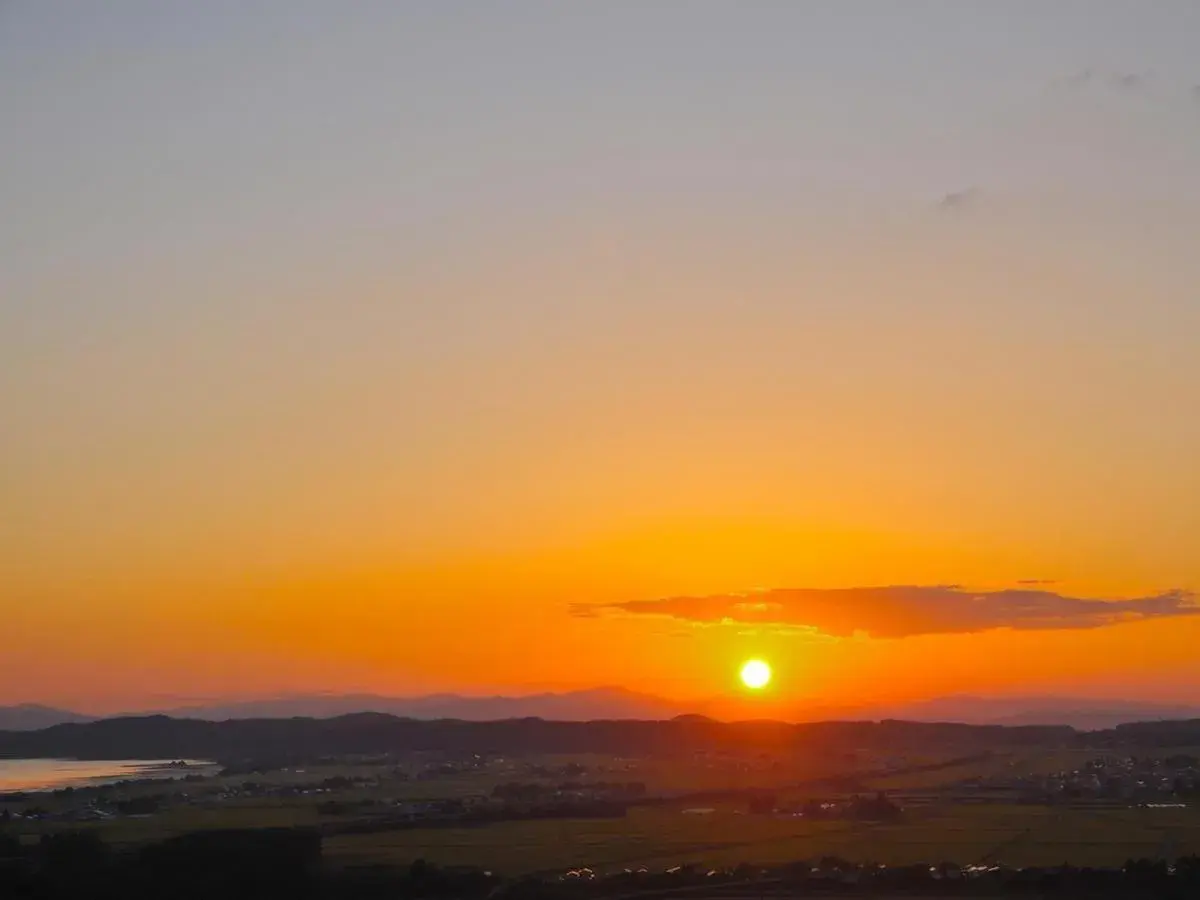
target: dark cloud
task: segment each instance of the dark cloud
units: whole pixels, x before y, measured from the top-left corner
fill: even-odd
[[[742,595],[685,596],[620,603],[606,606],[576,606],[573,615],[594,615],[599,611],[661,616],[701,624],[727,623],[765,625],[813,630],[838,638],[863,633],[884,639],[933,634],[971,633],[1003,628],[1026,630],[1067,629],[1090,629],[1126,622],[1200,614],[1200,607],[1192,593],[1177,590],[1149,596],[1115,600],[1075,598],[1050,591],[1026,588],[973,593],[958,586],[934,586],[892,586],[834,589],[777,589]]]
[[[1051,585],[1056,583],[1054,579],[1022,579],[1015,582],[1019,585],[1025,586],[1042,585]]]
[[[950,212],[955,211],[961,211],[972,208],[978,204],[979,198],[979,190],[973,186],[961,190],[945,193],[936,204],[939,209]]]

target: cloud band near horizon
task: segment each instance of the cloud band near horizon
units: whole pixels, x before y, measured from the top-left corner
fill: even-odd
[[[1021,588],[992,591],[969,591],[954,585],[933,586],[893,586],[822,589],[807,588],[775,589],[747,594],[723,594],[707,596],[684,596],[601,605],[574,605],[571,614],[586,617],[605,612],[666,617],[697,624],[731,623],[814,630],[837,638],[861,634],[876,638],[898,638],[938,634],[963,634],[1005,628],[1021,630],[1091,629],[1129,622],[1198,614],[1200,607],[1194,594],[1185,590],[1173,590],[1149,596],[1120,599],[1077,598],[1046,590]]]

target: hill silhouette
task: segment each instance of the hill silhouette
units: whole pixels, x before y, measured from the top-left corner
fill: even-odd
[[[934,745],[980,750],[1000,745],[1063,746],[1076,740],[1077,732],[1066,726],[986,726],[889,721],[792,724],[770,721],[727,723],[689,717],[682,720],[559,722],[536,719],[472,722],[460,720],[418,720],[375,713],[360,713],[334,718],[251,719],[217,722],[161,716],[133,717],[57,725],[41,731],[0,732],[0,756],[23,757],[248,759],[253,758],[309,758],[332,755],[422,751],[517,754],[550,753],[606,753],[616,755],[674,755],[699,751],[738,751],[787,752],[816,746],[833,752],[875,747],[892,751]]]
[[[0,731],[38,730],[64,723],[91,721],[94,717],[67,710],[59,709],[43,705],[30,703],[13,706],[0,707]]]
[[[635,720],[727,721],[740,704],[725,699],[685,705],[654,695],[613,686],[585,690],[510,696],[473,696],[449,693],[402,697],[369,694],[302,694],[139,711],[104,717],[35,704],[0,707],[0,731],[40,730],[57,724],[86,722],[101,718],[136,718],[161,715],[177,719],[226,720],[307,718],[326,719],[368,711],[419,720],[451,719],[478,722],[526,718],[556,721]],[[772,712],[790,722],[897,720],[919,722],[948,722],[981,725],[1068,725],[1079,730],[1098,731],[1129,723],[1184,720],[1200,717],[1200,705],[1056,696],[985,696],[955,695],[899,704],[843,706],[806,706]]]
[[[469,696],[447,693],[410,697],[393,697],[371,694],[296,695],[219,704],[190,706],[152,711],[175,718],[194,718],[218,721],[231,719],[308,717],[328,718],[362,712],[375,712],[416,719],[455,719],[481,721],[534,717],[562,721],[585,721],[603,719],[666,719],[690,710],[664,698],[616,687],[601,687],[592,689],[556,693],[548,692],[519,696]]]

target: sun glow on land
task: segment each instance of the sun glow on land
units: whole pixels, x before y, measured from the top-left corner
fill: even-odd
[[[765,661],[754,659],[746,662],[741,669],[740,676],[742,682],[748,689],[759,690],[766,687],[770,683],[772,675],[770,667]]]

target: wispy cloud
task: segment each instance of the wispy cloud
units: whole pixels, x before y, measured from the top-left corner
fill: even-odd
[[[945,193],[936,204],[938,209],[947,212],[960,212],[976,207],[980,198],[980,190],[975,187],[969,187],[959,190]]]
[[[1150,73],[1127,70],[1113,70],[1086,68],[1056,81],[1055,86],[1074,89],[1089,87],[1101,87],[1126,92],[1136,92],[1147,88],[1150,83]]]
[[[599,613],[658,616],[700,624],[752,625],[803,629],[839,638],[863,634],[884,639],[933,634],[971,633],[1003,628],[1029,630],[1098,628],[1128,622],[1199,614],[1200,608],[1193,593],[1177,590],[1147,596],[1113,600],[1073,597],[1042,589],[1024,588],[976,592],[952,585],[932,586],[892,586],[831,589],[796,588],[767,590],[750,595],[685,596],[627,602],[602,606],[580,605],[571,608],[575,616],[593,616]]]

